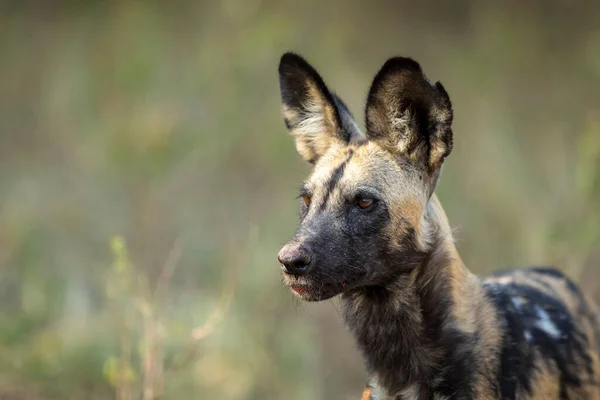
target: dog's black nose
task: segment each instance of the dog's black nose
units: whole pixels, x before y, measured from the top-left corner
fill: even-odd
[[[309,251],[299,244],[293,243],[289,243],[282,248],[278,254],[278,258],[282,268],[285,273],[298,276],[305,274],[309,271],[311,263],[311,255]]]

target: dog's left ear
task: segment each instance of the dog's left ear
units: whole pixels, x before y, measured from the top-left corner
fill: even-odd
[[[295,137],[297,151],[307,162],[314,164],[332,145],[348,143],[352,138],[361,135],[359,130],[350,112],[343,102],[327,88],[322,78],[312,66],[299,55],[292,53],[287,53],[282,56],[279,67],[279,77],[283,116],[289,132]]]
[[[388,60],[375,77],[369,92],[366,109],[366,134],[369,139],[376,141],[393,153],[405,155],[417,165],[432,174],[440,169],[445,157],[450,154],[452,147],[452,133],[451,126],[453,115],[450,99],[441,83],[431,84],[424,75],[419,64],[410,58],[397,57]]]

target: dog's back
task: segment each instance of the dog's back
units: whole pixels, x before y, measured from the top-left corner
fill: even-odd
[[[596,307],[566,275],[553,268],[531,268],[498,273],[483,280],[488,297],[494,304],[501,318],[502,344],[496,384],[502,399],[528,398],[541,399],[551,398],[570,399],[600,399],[600,365],[598,354],[600,343],[600,332]]]

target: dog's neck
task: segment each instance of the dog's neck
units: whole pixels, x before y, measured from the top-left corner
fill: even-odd
[[[465,387],[463,379],[469,379],[473,366],[470,355],[476,331],[480,328],[478,320],[477,296],[481,295],[482,288],[477,278],[465,268],[455,248],[446,218],[436,198],[432,197],[426,211],[432,230],[431,245],[423,254],[423,262],[411,271],[399,275],[385,285],[361,288],[343,295],[345,323],[354,335],[363,354],[370,374],[387,394],[410,393],[407,398],[430,398],[436,390],[442,392],[454,390],[443,386]]]

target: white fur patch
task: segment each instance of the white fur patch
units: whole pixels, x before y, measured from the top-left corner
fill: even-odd
[[[297,136],[306,136],[312,139],[318,135],[323,133],[326,129],[325,112],[321,104],[315,101],[311,101],[304,105],[305,115],[295,127],[293,134]]]
[[[410,134],[410,121],[412,117],[408,110],[402,113],[398,112],[399,104],[391,104],[389,108],[388,117],[390,121],[391,127],[392,132],[398,135],[398,140],[397,147],[400,152],[406,151],[407,147],[409,141],[408,138]]]
[[[404,389],[398,393],[399,398],[403,400],[411,400],[415,399],[415,400],[419,398],[420,390],[420,388],[418,384],[412,384]]]
[[[526,303],[526,300],[521,297],[515,296],[517,297],[512,297],[511,300],[513,303],[513,304],[517,310],[520,310],[522,306]]]
[[[538,306],[536,307],[537,315],[537,319],[535,323],[536,327],[542,330],[555,339],[559,339],[562,335],[560,330],[555,324],[546,310]]]

